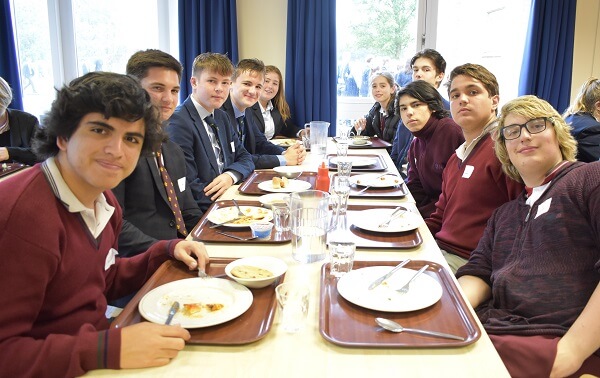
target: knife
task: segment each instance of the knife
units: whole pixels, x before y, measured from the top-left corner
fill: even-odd
[[[209,228],[215,228],[222,225],[233,222],[240,219],[246,217],[244,216],[239,216],[234,218],[217,224],[212,224],[214,225],[209,226]]]
[[[170,325],[171,322],[175,314],[178,312],[180,305],[178,301],[174,301],[169,311],[167,318],[165,322],[166,325]]]
[[[381,277],[372,282],[367,289],[371,290],[378,286],[383,282],[390,277],[397,271],[411,261],[410,259],[406,259],[395,267],[389,272]]]

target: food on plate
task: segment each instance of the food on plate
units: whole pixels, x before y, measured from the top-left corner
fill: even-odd
[[[285,177],[279,177],[275,176],[277,177],[273,177],[272,181],[272,185],[274,189],[279,189],[284,188],[288,186],[289,180]]]
[[[189,303],[183,305],[183,309],[182,314],[186,316],[195,317],[201,317],[205,313],[209,313],[217,311],[222,309],[225,305],[218,303],[211,303],[207,304],[199,303]]]
[[[231,273],[233,276],[246,279],[251,278],[266,278],[273,277],[273,273],[269,270],[253,266],[247,265],[240,265],[232,268]]]

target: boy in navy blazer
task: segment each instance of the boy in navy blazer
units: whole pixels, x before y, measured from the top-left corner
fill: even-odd
[[[253,171],[255,167],[251,156],[242,145],[233,128],[226,113],[219,109],[228,97],[234,65],[225,55],[216,53],[202,53],[194,59],[192,77],[191,76],[192,93],[182,105],[178,106],[170,120],[166,130],[171,139],[181,147],[185,156],[187,172],[187,181],[194,197],[201,210],[204,211],[232,185],[248,177]]]

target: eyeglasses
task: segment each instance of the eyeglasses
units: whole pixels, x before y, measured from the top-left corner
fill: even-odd
[[[523,124],[515,124],[503,127],[501,130],[502,135],[505,140],[512,140],[518,138],[521,134],[522,128],[526,128],[530,134],[535,134],[543,132],[547,126],[547,121],[552,122],[551,118],[543,117],[532,119],[527,122]]]

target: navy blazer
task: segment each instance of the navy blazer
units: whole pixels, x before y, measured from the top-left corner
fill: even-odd
[[[11,109],[7,109],[9,124],[10,145],[0,147],[7,147],[9,155],[9,162],[14,162],[23,163],[28,165],[32,165],[41,160],[37,159],[31,148],[31,143],[35,130],[39,128],[39,123],[36,117],[28,113],[22,111]]]
[[[204,188],[220,174],[212,144],[203,122],[190,97],[188,97],[183,104],[179,105],[170,119],[166,130],[170,138],[181,147],[184,153],[186,164],[188,184],[197,203],[201,210],[205,212],[213,202],[204,193]],[[224,158],[224,171],[234,171],[239,173],[243,179],[247,178],[255,169],[251,156],[242,145],[233,128],[226,113],[219,109],[214,109],[214,116],[218,129],[219,138]]]
[[[112,190],[123,210],[123,220],[122,229],[119,235],[119,255],[124,256],[132,256],[144,251],[158,240],[167,240],[179,238],[176,226],[175,217],[171,209],[157,164],[155,156],[141,156],[133,173]],[[178,202],[187,231],[191,232],[203,214],[193,197],[187,184],[185,160],[183,152],[177,144],[171,141],[165,141],[162,145],[162,152],[164,164],[173,184]]]
[[[245,135],[244,146],[251,155],[256,169],[269,169],[281,165],[280,161],[276,155],[281,155],[285,149],[270,142],[266,138],[263,132],[259,130],[254,121],[251,109],[247,108],[244,113],[245,115]],[[238,127],[233,106],[230,95],[221,109],[228,114],[231,124],[239,138],[237,131]]]
[[[274,107],[271,111],[271,115],[273,119],[275,127],[274,136],[285,136],[291,138],[296,138],[299,131],[303,129],[300,128],[291,121],[291,119],[284,121],[278,109]],[[265,130],[265,123],[259,103],[258,102],[250,108],[253,114],[255,123],[260,131],[264,134]]]

